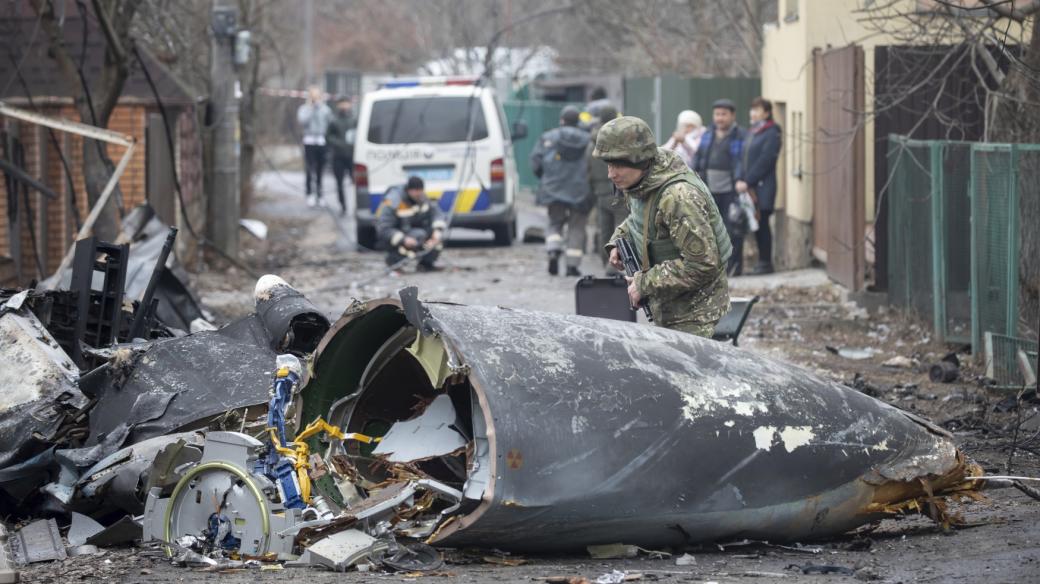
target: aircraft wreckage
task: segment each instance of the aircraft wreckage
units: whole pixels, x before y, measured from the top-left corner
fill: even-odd
[[[665,329],[617,321],[510,309],[421,302],[412,287],[393,298],[352,303],[302,363],[290,354],[278,357],[264,420],[247,421],[256,399],[243,403],[241,431],[216,431],[178,419],[163,440],[148,432],[137,455],[115,453],[78,478],[76,500],[98,496],[100,481],[133,485],[141,513],[144,539],[162,541],[170,555],[212,563],[214,554],[241,560],[263,558],[341,570],[368,557],[407,569],[426,567],[439,556],[425,546],[491,547],[521,551],[562,551],[619,542],[654,548],[742,538],[802,541],[836,535],[882,517],[916,510],[947,522],[943,496],[977,491],[981,470],[959,453],[947,432],[920,418],[803,369],[725,344]],[[147,472],[124,461],[155,458]],[[138,482],[121,475],[141,473]]]
[[[164,541],[194,540],[203,531],[248,547],[245,555],[292,557],[300,548],[338,532],[353,532],[348,548],[372,551],[385,534],[453,547],[492,547],[524,551],[561,551],[620,541],[650,548],[738,538],[801,540],[833,536],[883,516],[921,509],[942,520],[942,495],[973,490],[976,483],[965,478],[980,471],[957,451],[947,433],[924,420],[802,369],[719,343],[668,330],[621,322],[508,309],[419,302],[414,289],[405,289],[400,302],[387,299],[353,304],[323,338],[312,358],[310,375],[299,394],[298,420],[314,420],[302,440],[274,446],[290,455],[282,472],[261,440],[225,432],[209,440],[201,462],[168,492],[153,488],[146,516],[146,533]],[[313,440],[320,428],[326,430],[327,444]],[[214,508],[229,511],[214,520]],[[227,528],[206,530],[215,521]]]

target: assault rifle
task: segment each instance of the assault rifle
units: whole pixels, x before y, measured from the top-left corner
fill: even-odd
[[[640,271],[640,263],[630,242],[624,236],[615,241],[616,246],[623,264],[626,275],[630,277],[634,277],[636,273]],[[646,298],[641,298],[639,305],[643,310],[648,321],[653,322],[653,316]]]

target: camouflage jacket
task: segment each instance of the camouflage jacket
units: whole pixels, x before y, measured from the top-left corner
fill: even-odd
[[[660,148],[648,174],[634,187],[624,192],[630,209],[629,217],[617,228],[607,245],[609,250],[619,237],[627,237],[641,256],[644,269],[636,275],[635,282],[641,296],[648,298],[656,324],[666,327],[714,326],[729,309],[728,281],[725,272],[725,260],[732,249],[713,199],[704,183],[689,170],[677,154]],[[647,229],[642,217],[656,205],[652,229]],[[648,230],[654,235],[649,242],[645,240]]]

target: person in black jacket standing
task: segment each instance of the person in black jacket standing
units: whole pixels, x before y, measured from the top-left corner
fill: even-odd
[[[755,234],[759,255],[758,262],[751,274],[766,274],[773,273],[773,240],[769,221],[774,211],[777,188],[776,166],[782,143],[782,129],[772,118],[772,103],[760,96],[752,101],[750,112],[751,126],[745,141],[743,154],[742,175],[736,185],[738,192],[748,192],[755,202],[759,217],[758,221],[759,227]]]
[[[742,167],[745,132],[736,122],[736,106],[730,99],[718,99],[712,105],[712,124],[704,133],[694,155],[692,168],[708,186],[730,236],[733,248],[727,268],[729,276],[742,276],[743,262],[743,242],[749,226],[747,218],[740,206],[737,185],[738,179],[744,175]]]
[[[332,151],[332,165],[337,188],[338,197],[341,208],[341,214],[346,215],[347,207],[343,183],[344,177],[349,175],[353,179],[353,156],[356,126],[357,122],[352,112],[352,104],[349,98],[341,97],[336,102],[335,115],[329,124],[326,136],[326,142]]]

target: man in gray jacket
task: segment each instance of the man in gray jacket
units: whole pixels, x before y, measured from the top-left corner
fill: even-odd
[[[560,127],[544,132],[531,154],[530,159],[532,171],[540,180],[535,203],[548,207],[549,231],[546,241],[549,259],[548,272],[555,276],[559,269],[559,257],[564,251],[564,243],[566,235],[566,275],[571,276],[581,276],[579,269],[586,245],[586,224],[593,201],[590,192],[585,154],[590,142],[590,134],[578,127],[580,113],[576,107],[568,106],[561,111]]]
[[[308,90],[308,97],[306,102],[300,106],[297,112],[297,120],[303,134],[304,155],[305,163],[305,186],[308,206],[313,206],[321,200],[321,184],[326,154],[326,134],[333,115],[331,109],[323,100],[323,93],[319,87],[311,86]]]

